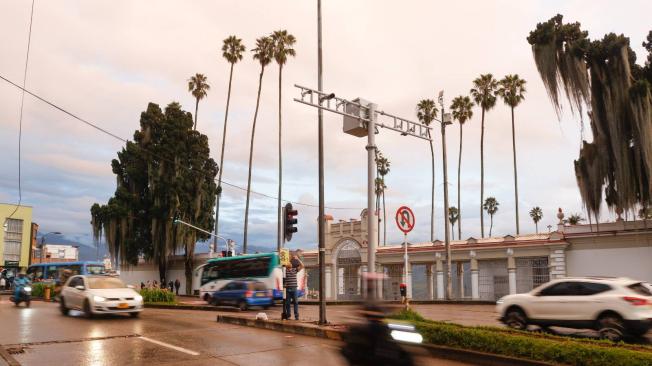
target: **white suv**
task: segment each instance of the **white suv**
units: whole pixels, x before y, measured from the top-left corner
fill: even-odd
[[[551,281],[527,293],[506,296],[497,301],[497,310],[501,321],[511,328],[524,329],[531,324],[542,327],[555,326],[571,328],[586,328],[598,330],[603,338],[619,341],[626,334],[637,336],[643,335],[652,328],[652,292],[646,283],[625,278],[613,278],[590,277],[586,278],[566,278]]]

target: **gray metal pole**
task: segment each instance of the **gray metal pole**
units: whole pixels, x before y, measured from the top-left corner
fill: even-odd
[[[451,270],[452,263],[451,259],[450,236],[450,225],[448,211],[449,211],[448,190],[447,164],[446,143],[445,130],[446,124],[444,121],[444,109],[443,98],[442,100],[441,107],[442,111],[441,124],[442,144],[443,160],[444,191],[444,212],[445,234],[445,243],[447,266],[447,280],[446,285],[447,297],[448,301],[452,299],[452,293]]]
[[[323,139],[323,112],[321,108],[318,108],[318,163],[319,167],[318,188],[319,203],[318,226],[318,242],[319,252],[318,256],[319,264],[319,324],[327,324],[326,313],[325,275],[325,228],[324,186],[324,162]],[[321,0],[317,0],[318,46],[318,90],[323,92],[322,67],[322,31],[321,8]]]
[[[368,245],[367,249],[368,273],[371,274],[376,272],[375,259],[375,253],[377,245],[377,237],[374,230],[377,223],[375,208],[375,175],[376,171],[375,158],[376,149],[375,142],[375,131],[376,111],[377,105],[371,102],[368,107],[369,109],[368,136],[368,143],[366,148],[368,155],[368,170],[367,215],[367,237]],[[377,285],[374,278],[372,288],[368,293],[371,299],[376,299]]]

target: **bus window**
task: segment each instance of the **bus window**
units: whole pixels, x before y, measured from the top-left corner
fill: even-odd
[[[72,273],[70,274],[73,275],[77,275],[82,274],[81,269],[81,265],[72,265],[64,267],[66,269],[70,269]]]
[[[29,277],[31,281],[35,282],[42,281],[44,278],[44,268],[41,266],[33,266],[35,267],[30,267],[27,272],[27,276]]]
[[[47,279],[55,279],[59,277],[58,268],[58,266],[52,265],[51,265],[47,267]]]
[[[86,274],[93,275],[105,274],[105,269],[104,265],[93,264],[90,264],[86,265]]]

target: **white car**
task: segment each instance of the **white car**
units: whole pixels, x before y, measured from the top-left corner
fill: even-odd
[[[84,275],[78,275],[70,278],[61,290],[60,299],[60,308],[63,315],[67,315],[71,309],[82,311],[87,317],[91,317],[96,314],[127,313],[136,318],[143,309],[143,299],[141,295],[134,290],[132,286],[127,286],[118,278],[106,276]]]
[[[586,277],[588,278],[565,278],[551,281],[527,293],[506,296],[497,301],[497,311],[500,316],[500,320],[508,326],[517,329],[525,329],[531,324],[545,328],[552,326],[594,329],[600,332],[601,337],[613,340],[621,340],[625,334],[636,336],[643,335],[652,328],[652,293],[645,283],[626,278]]]

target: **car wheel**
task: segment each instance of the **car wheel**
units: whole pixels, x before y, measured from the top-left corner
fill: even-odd
[[[211,303],[211,300],[212,298],[208,293],[203,296],[203,300],[209,304]]]
[[[248,307],[246,301],[242,300],[238,302],[238,308],[242,311],[246,311]]]
[[[622,319],[616,315],[609,314],[601,317],[598,321],[598,331],[600,335],[600,338],[613,341],[618,342],[622,340],[624,336],[624,327]]]
[[[131,316],[129,317],[134,318],[138,318],[140,313],[141,312],[132,312],[128,314]]]
[[[66,307],[64,298],[62,297],[61,296],[60,303],[60,310],[62,314],[62,315],[67,316],[69,313],[69,309]]]
[[[92,318],[93,316],[93,314],[91,308],[90,303],[87,298],[84,302],[83,309],[84,315],[88,318]]]
[[[509,327],[513,329],[522,330],[527,330],[527,322],[526,317],[522,310],[518,309],[509,309],[505,317],[505,324]]]

